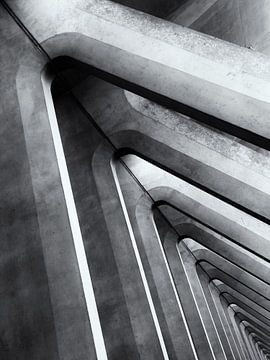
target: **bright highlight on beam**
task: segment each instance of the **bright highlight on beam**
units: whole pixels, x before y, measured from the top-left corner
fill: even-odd
[[[99,360],[107,360],[107,355],[103,336],[98,312],[90,273],[85,252],[83,241],[73,195],[69,177],[61,139],[56,116],[49,83],[45,76],[42,76],[42,82],[49,119],[59,168],[69,218],[79,269],[83,287],[90,323],[94,341],[97,358]]]

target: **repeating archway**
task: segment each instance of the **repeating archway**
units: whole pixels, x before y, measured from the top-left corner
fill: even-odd
[[[232,159],[228,153],[229,143],[221,150],[190,138],[165,122],[157,124],[158,116],[150,117],[134,108],[123,91],[90,78],[102,92],[108,86],[121,97],[122,107],[115,118],[113,111],[105,112],[105,100],[95,118],[121,153],[117,153],[73,105],[67,105],[67,97],[52,100],[50,92],[51,75],[47,70],[40,76],[48,61],[27,47],[16,75],[17,92],[31,174],[31,178],[56,330],[58,351],[61,359],[74,355],[78,349],[73,343],[88,344],[87,352],[94,358],[163,359],[180,359],[184,353],[185,359],[230,359],[256,356],[260,345],[268,355],[265,340],[268,335],[267,324],[254,319],[254,315],[246,311],[250,301],[255,301],[261,316],[265,316],[268,293],[267,271],[270,254],[268,222],[269,218],[269,189],[267,185],[267,176],[252,165],[249,169],[243,158]],[[59,23],[36,33],[50,57],[70,56],[111,75],[140,93],[162,99],[166,98],[194,110],[197,116],[208,114],[261,137],[268,138],[268,59],[179,27],[166,24],[166,31],[162,21],[150,18],[145,35],[144,19],[140,14],[106,1],[92,4],[91,9],[83,3],[74,7],[83,17],[81,22],[72,22],[74,9],[67,9]],[[164,225],[147,197],[119,166],[118,156],[127,152],[138,154],[161,168],[166,181],[157,178],[155,187],[148,186],[149,173],[144,174],[148,179],[144,185],[160,208],[166,204],[183,213],[180,222],[175,224],[179,237]],[[215,284],[209,268],[202,265],[203,261],[218,269],[226,283],[226,291],[235,299],[232,305],[224,295],[218,302],[217,290],[222,284]],[[219,46],[219,56],[216,62],[211,54],[205,54],[205,43]],[[241,273],[242,286],[236,295],[229,287],[235,285],[235,268]],[[70,320],[65,314],[76,307],[78,311],[70,332]],[[198,46],[191,50],[185,41],[191,34]],[[189,68],[190,57],[203,64],[202,68]],[[78,95],[88,110],[88,93],[83,95],[78,88]],[[251,324],[260,343],[247,333],[247,324]],[[122,30],[134,35],[134,44],[128,44]],[[107,31],[112,15],[116,32]],[[64,182],[64,173],[68,168],[71,185]],[[72,228],[71,214],[75,206],[76,225]],[[203,75],[206,69],[211,69],[211,79],[206,80]],[[240,55],[232,65],[228,53]],[[234,72],[234,79],[224,77],[229,68]],[[79,230],[79,237],[83,242],[76,243],[75,229]],[[111,123],[105,122],[103,116],[112,114]],[[78,259],[78,249],[81,244],[83,260]],[[73,192],[70,204],[66,198],[72,187]],[[265,304],[257,294],[258,288],[262,291]],[[92,297],[94,309],[90,309],[88,295]],[[243,296],[249,298],[242,309]],[[104,31],[98,32],[101,26],[97,19],[104,25]],[[97,26],[85,26],[88,20]],[[59,136],[58,125],[62,136],[63,149]],[[86,324],[90,315],[91,330]],[[82,273],[89,268],[91,276]],[[260,63],[260,67],[252,67],[252,63]],[[62,168],[59,159],[66,160]],[[93,286],[87,294],[87,284]],[[195,245],[183,238],[191,238]],[[248,53],[249,64],[244,60]],[[180,56],[168,56],[172,52]],[[258,155],[251,151],[250,157]]]

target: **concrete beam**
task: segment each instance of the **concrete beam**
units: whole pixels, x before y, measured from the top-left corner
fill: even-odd
[[[144,88],[201,111],[266,138],[270,137],[270,130],[267,120],[269,101],[268,95],[269,91],[268,75],[269,60],[260,54],[199,34],[191,30],[153,18],[142,14],[114,3],[103,0],[102,2],[92,1],[88,3],[81,1],[74,1],[67,5],[63,2],[49,13],[46,4],[38,5],[33,1],[29,3],[8,1],[11,7],[33,34],[43,45],[52,58],[61,55],[71,56],[100,69]],[[132,37],[132,45],[125,40]],[[26,9],[32,8],[28,14]],[[75,21],[79,17],[81,22]],[[86,25],[92,23],[91,27]],[[190,40],[192,36],[192,47]]]

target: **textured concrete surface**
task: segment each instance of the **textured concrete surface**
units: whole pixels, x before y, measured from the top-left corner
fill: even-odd
[[[256,2],[249,0],[204,0],[168,1],[164,5],[161,0],[149,1],[134,1],[129,0],[116,2],[147,12],[153,15],[168,19],[170,21],[193,29],[201,32],[236,44],[268,55],[270,54],[269,19],[270,2],[267,0],[257,0]]]
[[[30,2],[11,1],[11,6],[37,39],[51,56],[68,55],[114,75],[152,92],[159,94],[187,107],[186,111],[192,112],[191,108],[213,116],[211,123],[218,122],[216,118],[268,138],[270,133],[268,127],[269,95],[269,59],[261,54],[220,41],[181,27],[134,11],[106,1],[84,3],[83,1],[73,1],[67,7],[63,1],[49,13],[49,5],[36,6]],[[131,56],[133,59],[132,72],[130,72]],[[73,21],[79,16],[80,22]],[[199,112],[197,118],[204,117]],[[132,42],[125,41],[131,37]],[[31,7],[31,13],[26,12]],[[87,26],[91,22],[91,27]]]
[[[239,133],[228,135],[193,119],[132,94],[130,90],[153,99],[191,106],[195,116],[200,111],[252,132],[255,140],[269,137],[269,59],[265,56],[201,34],[106,1],[55,2],[13,1],[7,1],[52,58],[66,56],[56,60],[63,75],[68,76],[73,93],[121,152],[116,152],[81,110],[71,93],[63,91],[55,80],[53,100],[51,93],[52,74],[45,58],[38,52],[11,18],[1,9],[1,191],[1,284],[0,357],[4,359],[184,359],[256,359],[268,350],[266,342],[270,335],[269,276],[270,241],[269,224],[270,164],[268,151],[238,139]],[[110,80],[126,88],[129,92],[92,76],[84,77],[93,71],[91,65],[113,76]],[[121,161],[125,162],[154,199],[155,208],[148,196],[126,170]],[[75,61],[68,61],[68,57],[84,62],[84,66]],[[160,211],[170,220],[168,225]]]

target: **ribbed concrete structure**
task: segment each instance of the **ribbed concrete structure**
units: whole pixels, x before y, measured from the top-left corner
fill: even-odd
[[[0,359],[7,360],[113,360],[154,359],[203,360],[270,360],[270,200],[270,159],[269,152],[270,68],[267,14],[270,7],[266,1],[251,2],[193,1],[120,2],[176,22],[170,22],[107,0],[39,1],[8,0],[0,6],[1,76],[1,142],[1,234]],[[233,13],[236,19],[232,28],[230,21]],[[252,33],[246,24],[254,24]],[[201,31],[197,32],[179,24]]]

